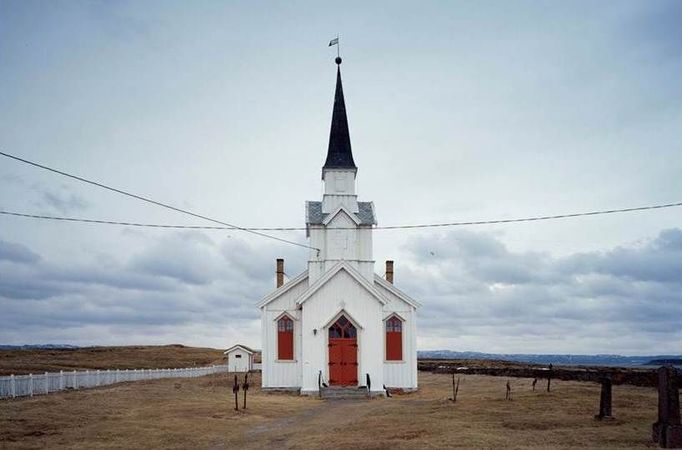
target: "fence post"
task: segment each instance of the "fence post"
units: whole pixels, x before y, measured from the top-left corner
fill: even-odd
[[[33,375],[31,374],[29,374],[29,396],[33,397]]]
[[[652,425],[652,437],[653,441],[659,443],[661,448],[682,448],[682,433],[681,414],[680,409],[678,377],[676,369],[672,366],[663,366],[658,369],[658,421]]]
[[[96,386],[100,386],[100,369],[96,370]]]
[[[15,377],[13,373],[11,376],[10,374],[10,387],[12,399],[16,397],[16,394]]]
[[[49,394],[49,376],[48,372],[44,372],[45,388],[45,394]]]
[[[75,369],[73,372],[73,387],[76,391],[78,389],[77,374]]]
[[[612,381],[610,377],[603,377],[601,380],[601,387],[600,400],[599,413],[595,417],[596,419],[601,420],[613,420],[612,413]]]
[[[62,390],[64,390],[64,375],[63,370],[60,370],[59,388],[60,392]]]

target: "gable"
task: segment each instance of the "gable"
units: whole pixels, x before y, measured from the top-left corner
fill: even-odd
[[[350,264],[345,261],[340,261],[328,271],[312,285],[297,299],[296,304],[301,305],[312,297],[321,289],[330,283],[346,285],[345,287],[356,285],[360,287],[370,295],[374,299],[383,305],[389,301],[367,280],[354,268]]]
[[[237,344],[228,349],[223,353],[225,354],[238,353],[243,353],[251,355],[255,352],[250,348],[240,344]]]
[[[356,215],[352,213],[344,206],[339,206],[335,211],[331,213],[321,223],[329,227],[346,227],[360,225],[361,222]]]

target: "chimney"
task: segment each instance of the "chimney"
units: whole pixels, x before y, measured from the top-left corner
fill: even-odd
[[[390,260],[386,260],[386,279],[389,283],[393,284],[394,278],[394,261]]]
[[[276,286],[277,288],[281,287],[284,283],[284,259],[280,258],[279,257],[276,261]]]

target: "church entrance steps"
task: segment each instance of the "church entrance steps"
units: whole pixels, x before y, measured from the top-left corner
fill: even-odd
[[[322,388],[321,393],[321,397],[327,399],[364,399],[368,398],[368,392],[366,386],[358,387],[336,387]]]

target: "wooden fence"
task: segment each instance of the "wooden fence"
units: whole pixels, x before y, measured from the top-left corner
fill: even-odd
[[[228,365],[214,365],[213,366],[171,369],[141,369],[109,370],[66,371],[39,374],[15,375],[0,377],[0,399],[39,395],[66,390],[86,389],[123,382],[167,378],[184,378],[199,377],[222,372],[228,372]]]

